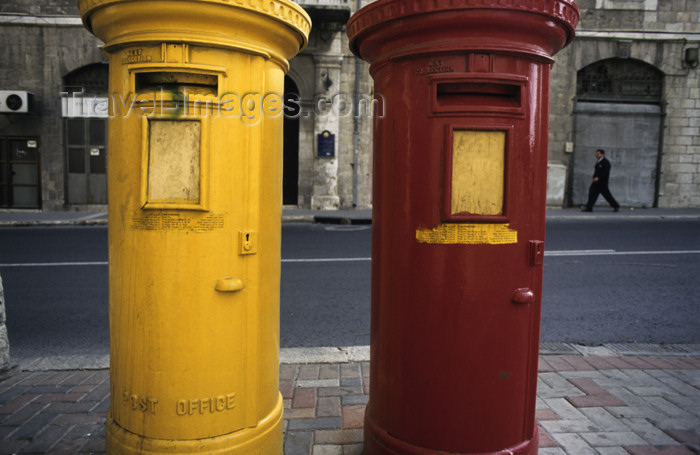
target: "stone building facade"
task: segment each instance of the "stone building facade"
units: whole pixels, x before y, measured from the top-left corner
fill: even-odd
[[[578,0],[582,18],[575,42],[555,57],[551,83],[548,205],[557,207],[583,204],[592,171],[595,148],[604,148],[613,164],[611,189],[624,207],[700,207],[700,80],[697,55],[700,44],[700,2],[693,0]],[[106,64],[100,42],[83,28],[74,0],[4,0],[0,8],[0,209],[66,210],[102,207],[106,202],[106,156],[119,150],[110,150],[106,140],[108,86]],[[284,90],[293,114],[285,118],[284,165],[284,205],[326,210],[372,206],[372,85],[367,65],[349,53],[345,24],[350,15],[369,0],[300,0],[314,22],[308,47],[292,60]],[[25,106],[32,101],[28,114],[10,110],[18,101]],[[7,96],[17,95],[9,104]]]
[[[610,188],[622,206],[679,208],[684,207],[700,207],[700,70],[697,57],[700,44],[700,2],[692,0],[577,0],[582,17],[573,44],[557,55],[552,74],[550,110],[550,184],[554,173],[558,174],[564,205],[584,204],[595,161],[595,148],[603,148],[613,165]]]

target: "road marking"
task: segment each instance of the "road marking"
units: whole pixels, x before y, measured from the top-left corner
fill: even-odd
[[[561,250],[559,251],[545,251],[545,256],[614,256],[637,255],[664,255],[687,254],[700,254],[700,250],[682,250],[648,251],[627,251],[605,250]]]
[[[567,250],[545,251],[545,256],[556,257],[595,256],[617,256],[640,255],[661,255],[700,254],[700,250],[673,250],[651,251],[618,251],[611,249],[601,249],[599,250]],[[96,261],[92,262],[49,262],[27,263],[0,263],[0,267],[26,267],[79,266],[104,266],[108,265],[108,261]],[[371,261],[371,257],[358,257],[356,258],[308,258],[282,259],[281,263],[321,263],[344,262],[364,262]]]
[[[101,266],[108,265],[108,261],[100,261],[98,262],[62,262],[40,263],[12,263],[0,264],[0,267],[39,267],[62,266]]]
[[[361,257],[359,258],[319,258],[297,259],[282,259],[281,262],[284,263],[303,263],[326,262],[354,262],[371,261],[371,257]]]

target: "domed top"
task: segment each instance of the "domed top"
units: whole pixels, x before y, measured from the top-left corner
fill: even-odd
[[[286,58],[290,58],[306,46],[311,27],[311,21],[307,13],[292,0],[269,0],[261,1],[239,0],[77,0],[82,19],[87,29],[104,41],[107,49],[147,41],[164,41],[195,42],[220,46],[250,47],[282,54]]]
[[[403,52],[426,51],[435,46],[445,49],[452,45],[469,48],[479,48],[536,54],[549,58],[572,41],[579,18],[578,7],[573,0],[379,0],[359,10],[350,18],[347,27],[351,50],[357,55],[371,62],[398,51],[397,44]]]

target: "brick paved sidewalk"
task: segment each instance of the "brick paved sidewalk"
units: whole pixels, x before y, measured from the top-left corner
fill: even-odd
[[[568,355],[546,355],[541,357],[538,389],[537,416],[541,430],[540,455],[585,455],[700,454],[700,356],[633,356],[607,357]],[[77,370],[73,371],[28,371],[20,372],[0,383],[0,454],[25,453],[53,453],[57,454],[104,453],[104,416],[109,403],[109,370]],[[280,366],[280,389],[285,400],[285,455],[353,455],[362,453],[362,416],[368,399],[369,371],[367,362],[322,364],[288,364]]]

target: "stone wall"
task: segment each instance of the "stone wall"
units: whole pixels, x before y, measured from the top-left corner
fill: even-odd
[[[69,15],[77,16],[79,12],[77,5],[77,0],[33,0],[29,1],[25,0],[3,0],[0,4],[0,14],[5,14],[10,13],[28,15],[64,16]]]
[[[690,68],[684,64],[683,57],[686,49],[700,46],[700,2],[693,0],[647,0],[641,1],[619,0],[578,0],[581,11],[581,20],[574,43],[556,56],[552,74],[550,106],[550,163],[568,166],[570,179],[575,150],[574,137],[574,108],[576,97],[576,73],[591,63],[610,58],[635,59],[652,65],[663,72],[664,79],[661,109],[664,114],[660,150],[660,169],[658,175],[658,207],[700,207],[700,89],[699,68]]]
[[[38,137],[39,141],[42,194],[42,209],[47,210],[61,210],[65,204],[63,130],[63,123],[61,113],[61,93],[63,86],[62,78],[71,71],[84,65],[105,60],[100,48],[101,43],[86,31],[79,22],[69,25],[44,25],[28,23],[3,23],[0,27],[0,88],[7,90],[25,90],[35,93],[35,113],[30,115],[0,115],[0,136],[23,136]],[[48,11],[61,12],[60,2],[47,2],[53,5]]]
[[[663,123],[657,202],[660,207],[700,207],[700,70],[683,64],[685,49],[700,47],[700,3],[696,0],[579,0],[581,22],[574,43],[556,55],[551,78],[549,147],[549,163],[558,171],[562,165],[568,170],[550,184],[559,196],[562,185],[566,189],[564,197],[549,197],[550,205],[561,206],[571,200],[571,174],[576,151],[575,136],[576,77],[578,71],[590,64],[608,58],[635,59],[657,67],[664,75],[662,102]],[[0,136],[39,136],[43,210],[62,210],[65,206],[65,157],[60,92],[64,75],[85,65],[106,61],[100,49],[101,43],[82,27],[74,0],[4,0],[0,6],[0,88],[35,92],[38,109],[35,115],[0,115]],[[356,59],[348,50],[344,23],[314,23],[309,47],[291,62],[290,74],[301,90],[305,115],[300,118],[299,151],[299,206],[328,208],[367,207],[371,205],[372,179],[372,119],[361,113],[358,119],[359,134],[355,136],[355,112],[335,118],[336,156],[332,161],[316,157],[316,137],[322,125],[314,113],[316,97],[325,91],[319,77],[327,68],[333,75],[334,82],[329,91],[352,105],[355,91]],[[359,96],[367,101],[373,92],[366,62],[359,62]],[[356,9],[356,0],[307,0],[315,5]]]
[[[0,275],[0,378],[11,368],[10,351],[9,341],[5,322],[6,320],[6,315],[4,291],[2,279]]]

